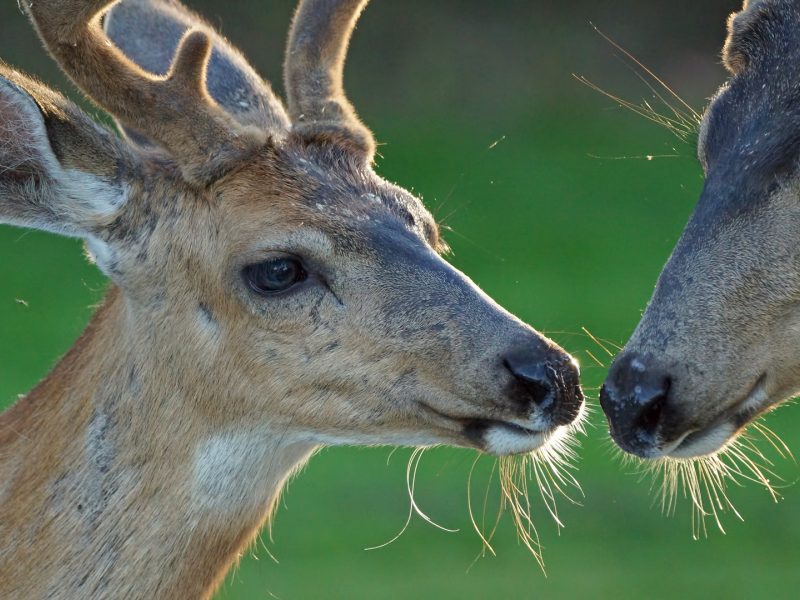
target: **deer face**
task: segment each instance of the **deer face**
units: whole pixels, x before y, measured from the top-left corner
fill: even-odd
[[[734,75],[709,106],[701,125],[698,154],[706,174],[704,190],[691,220],[659,279],[652,299],[631,340],[614,362],[601,394],[601,403],[608,418],[614,440],[627,452],[646,458],[703,456],[722,450],[751,420],[800,390],[800,226],[800,194],[797,167],[800,150],[800,62],[800,13],[794,1],[746,2],[744,10],[729,21],[730,33],[725,50],[725,63]]]
[[[333,155],[293,145],[287,140],[217,186],[213,194],[163,229],[166,235],[153,259],[134,264],[142,251],[126,253],[133,259],[132,274],[147,274],[140,293],[136,277],[121,276],[121,285],[134,288],[127,295],[149,297],[162,286],[163,302],[144,301],[134,308],[146,322],[165,324],[154,328],[168,354],[181,356],[191,348],[192,374],[213,397],[227,399],[215,407],[220,421],[245,419],[254,424],[269,414],[270,428],[295,438],[326,443],[456,444],[504,454],[530,451],[541,446],[577,418],[583,406],[575,363],[566,353],[496,305],[466,277],[445,262],[436,251],[441,245],[433,219],[416,198],[333,149]],[[335,173],[330,171],[332,161],[340,165]]]
[[[67,69],[85,90],[119,118],[127,143],[103,131],[66,100],[15,73],[0,72],[0,115],[13,124],[0,156],[9,165],[15,153],[27,158],[3,175],[0,203],[9,222],[59,230],[88,239],[88,250],[124,295],[134,347],[149,348],[150,360],[170,367],[179,385],[198,401],[196,411],[215,424],[259,424],[290,441],[357,444],[455,444],[499,454],[527,453],[547,443],[580,415],[583,404],[576,362],[560,348],[502,309],[438,255],[443,246],[434,220],[414,196],[378,177],[370,167],[374,142],[340,91],[343,51],[363,2],[303,2],[295,19],[286,66],[289,116],[268,88],[225,41],[174,2],[133,0],[118,5],[105,21],[110,38],[133,59],[164,79],[141,72],[108,43],[92,20],[89,35],[79,26],[72,43],[49,44],[63,64],[92,64],[95,74]],[[42,32],[52,14],[37,4],[29,9]],[[29,190],[41,183],[48,210],[38,212]],[[70,209],[77,215],[63,223],[58,218]],[[86,199],[78,205],[59,189]]]

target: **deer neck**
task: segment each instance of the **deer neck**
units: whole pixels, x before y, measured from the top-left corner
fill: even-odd
[[[0,416],[0,597],[201,598],[209,596],[224,573],[265,522],[285,481],[315,450],[311,443],[285,443],[282,434],[248,424],[217,422],[201,409],[209,402],[228,402],[229,398],[208,398],[177,376],[173,364],[133,332],[130,311],[123,296],[115,287],[80,339],[49,376],[26,397]]]

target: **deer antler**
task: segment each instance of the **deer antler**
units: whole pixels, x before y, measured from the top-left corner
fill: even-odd
[[[340,132],[355,143],[371,163],[375,145],[371,132],[359,121],[353,108],[345,96],[342,83],[345,57],[351,35],[360,14],[368,0],[302,0],[295,15],[292,26],[284,65],[289,115],[295,132],[303,137],[313,137],[328,131]]]
[[[181,165],[184,175],[190,181],[202,184],[218,178],[247,156],[264,145],[266,134],[254,128],[242,126],[215,103],[207,92],[205,78],[212,42],[205,32],[196,29],[187,31],[180,44],[169,73],[161,78],[143,71],[112,44],[103,32],[100,23],[105,12],[115,3],[108,0],[37,0],[24,3],[32,21],[47,48],[70,78],[94,101],[126,125],[146,135],[166,148]]]

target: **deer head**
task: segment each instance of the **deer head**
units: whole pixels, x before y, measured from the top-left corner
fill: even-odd
[[[164,349],[184,377],[200,378],[221,397],[238,394],[241,414],[260,419],[269,401],[291,406],[292,427],[325,441],[344,443],[454,443],[502,453],[531,451],[578,415],[582,400],[575,363],[565,352],[499,307],[439,255],[444,247],[433,219],[416,197],[378,177],[371,168],[375,142],[343,95],[342,76],[345,50],[364,1],[303,1],[295,16],[285,61],[288,113],[240,55],[204,23],[175,2],[132,0],[116,7],[106,20],[111,40],[99,29],[108,1],[55,1],[29,4],[29,13],[48,49],[81,89],[117,119],[127,133],[127,144],[95,124],[64,98],[4,66],[2,79],[3,157],[2,217],[5,222],[87,238],[88,251],[124,297],[132,335]]]
[[[128,550],[151,553],[125,562],[129,580],[141,565],[178,560],[175,579],[158,590],[206,590],[262,521],[286,476],[319,444],[453,444],[501,455],[531,452],[557,437],[583,410],[576,363],[566,352],[502,309],[439,255],[445,247],[434,220],[416,197],[378,177],[371,167],[375,143],[343,94],[342,73],[347,42],[366,0],[302,0],[292,25],[285,65],[288,112],[241,56],[205,23],[173,0],[127,0],[107,14],[108,0],[39,0],[25,5],[46,47],[77,85],[121,124],[124,140],[97,125],[66,99],[4,65],[0,72],[0,220],[87,239],[88,252],[115,285],[83,337],[49,378],[5,415],[0,440],[0,545],[14,549],[13,564],[45,568],[66,598],[78,588],[57,569],[82,569],[122,550],[103,545],[121,537],[114,527],[130,527]],[[26,520],[50,514],[56,487],[73,500],[56,519],[38,525],[37,543],[22,533]],[[40,435],[46,428],[52,440],[22,454],[10,430]],[[130,520],[145,514],[175,534],[168,539]],[[93,533],[85,546],[69,541],[88,525]],[[187,556],[185,549],[205,544],[216,551]]]
[[[698,153],[706,178],[701,198],[678,244],[660,276],[651,301],[630,341],[614,362],[600,397],[615,442],[626,451],[644,458],[690,458],[713,454],[726,447],[749,422],[800,390],[800,184],[797,177],[800,142],[800,4],[791,0],[746,1],[742,12],[731,16],[723,59],[732,76],[711,102],[700,125]]]

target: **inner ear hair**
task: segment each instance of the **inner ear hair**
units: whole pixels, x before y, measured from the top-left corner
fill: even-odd
[[[38,82],[0,63],[0,166],[0,222],[41,229],[77,237],[97,234],[128,198],[123,179],[139,161],[111,131],[97,124],[70,101]]]

